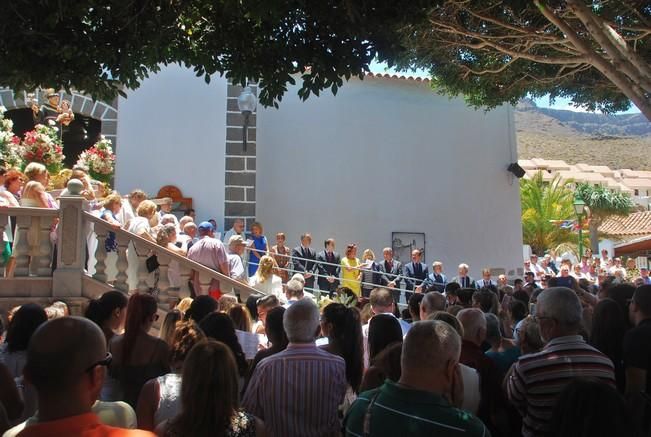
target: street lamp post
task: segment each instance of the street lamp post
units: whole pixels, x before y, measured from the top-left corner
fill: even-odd
[[[238,107],[240,111],[244,117],[243,126],[243,150],[246,151],[247,147],[247,134],[250,116],[256,108],[256,96],[252,91],[251,87],[245,87],[240,94],[237,101]]]
[[[577,195],[574,200],[573,204],[575,212],[577,216],[578,230],[578,241],[579,257],[579,261],[583,256],[583,246],[582,225],[581,220],[584,213],[585,207],[585,202]]]

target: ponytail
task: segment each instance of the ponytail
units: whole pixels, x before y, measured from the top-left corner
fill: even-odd
[[[123,338],[122,350],[123,360],[123,364],[127,365],[137,338],[141,331],[141,329],[145,322],[157,312],[157,303],[155,298],[148,294],[135,293],[129,299],[127,310],[127,317],[125,325],[125,332]]]
[[[123,309],[127,306],[128,300],[125,294],[119,291],[113,290],[105,293],[98,299],[91,300],[85,312],[84,316],[95,323],[101,328],[106,321],[110,318],[115,309]]]
[[[346,378],[348,383],[355,392],[358,392],[362,380],[363,372],[363,344],[360,313],[356,308],[351,308],[339,303],[334,303],[329,305],[324,309],[323,314],[324,319],[333,326],[330,336],[333,342],[337,344],[346,363]]]

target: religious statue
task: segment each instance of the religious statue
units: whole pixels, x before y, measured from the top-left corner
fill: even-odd
[[[60,101],[59,94],[55,92],[51,87],[44,92],[48,102],[40,106],[38,104],[38,100],[34,95],[30,94],[29,97],[31,100],[31,108],[33,112],[34,123],[39,124],[48,125],[50,120],[54,121],[54,122],[62,134],[62,126],[67,127],[74,119],[74,114],[71,108],[70,102],[66,100]]]

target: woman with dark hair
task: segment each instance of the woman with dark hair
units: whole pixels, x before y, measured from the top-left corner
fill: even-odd
[[[359,389],[360,393],[380,387],[384,383],[387,378],[396,383],[400,379],[401,373],[401,363],[402,341],[398,341],[390,344],[381,352],[375,357],[371,365],[364,374],[362,382]]]
[[[148,380],[169,373],[169,347],[165,341],[148,334],[154,323],[159,318],[157,313],[158,307],[155,298],[148,294],[135,293],[130,297],[127,309],[127,316],[124,334],[113,338],[109,345],[109,350],[113,356],[113,360],[109,368],[109,373],[111,377],[118,381],[121,393],[117,400],[124,400],[135,409],[141,388]]]
[[[638,435],[633,428],[634,421],[623,397],[611,386],[601,381],[582,378],[576,378],[564,388],[556,402],[551,419],[549,436],[560,437],[603,437],[622,436],[633,437]]]
[[[617,303],[624,314],[628,314],[629,303],[632,298],[635,291],[635,287],[629,284],[620,284],[609,287],[606,292],[606,297],[612,299]],[[626,321],[627,325],[627,329],[632,327],[632,326],[627,316]]]
[[[251,364],[244,387],[242,391],[244,393],[250,379],[253,374],[255,369],[260,361],[279,352],[284,351],[287,347],[289,341],[283,326],[283,317],[285,312],[285,308],[280,306],[271,309],[266,315],[266,323],[264,327],[267,338],[272,345],[266,349],[261,350],[257,352]]]
[[[625,378],[622,351],[622,347],[624,336],[627,330],[627,320],[626,316],[622,311],[620,305],[612,299],[607,298],[602,300],[595,306],[593,317],[592,330],[589,343],[610,358],[614,365],[615,371],[616,382],[618,390],[623,393],[625,386]]]
[[[324,307],[321,318],[321,329],[323,336],[328,337],[328,344],[321,347],[326,351],[342,357],[346,364],[346,377],[349,387],[355,395],[358,391],[361,383],[363,372],[363,347],[362,332],[359,311],[339,303],[332,303]]]
[[[128,303],[128,299],[126,295],[119,291],[113,290],[104,293],[100,298],[91,300],[85,312],[84,316],[98,325],[102,330],[106,338],[107,345],[113,337],[123,329],[126,319],[126,308]]]
[[[199,325],[206,336],[226,344],[231,350],[236,361],[239,375],[241,379],[248,373],[248,365],[244,354],[235,332],[235,328],[232,319],[227,315],[223,313],[211,313],[202,320]]]
[[[38,402],[36,392],[32,385],[27,385],[23,384],[23,369],[25,365],[27,357],[27,350],[30,339],[37,328],[47,321],[47,315],[44,309],[40,305],[30,303],[20,306],[13,314],[8,326],[5,341],[0,347],[0,363],[5,365],[11,377],[15,380],[24,401],[24,406],[22,414],[18,420],[12,423],[19,423],[31,416],[36,412]]]
[[[235,329],[240,331],[247,332],[251,332],[252,328],[252,322],[251,317],[248,310],[244,305],[240,304],[236,304],[229,309],[228,314],[234,323]]]
[[[387,314],[378,314],[371,318],[369,322],[368,344],[369,362],[372,363],[375,357],[390,344],[398,341],[402,343],[403,337],[402,330],[398,321],[394,316]]]
[[[186,321],[177,323],[175,330],[172,334],[170,356],[171,372],[155,379],[150,380],[144,385],[139,397],[136,410],[138,427],[145,430],[153,430],[161,423],[176,416],[180,409],[180,397],[182,381],[181,374],[184,362],[191,349],[200,342],[206,340],[205,335],[193,321]]]
[[[30,303],[21,306],[14,314],[8,326],[5,341],[0,347],[0,362],[6,365],[13,378],[21,378],[27,355],[27,348],[32,335],[41,324],[47,321],[47,315],[44,309],[40,305]]]
[[[206,341],[196,345],[187,356],[183,367],[181,393],[181,413],[174,418],[160,425],[157,429],[158,436],[173,437],[191,436],[195,437],[212,436],[249,437],[264,435],[264,424],[253,416],[242,411],[239,404],[239,388],[237,382],[237,366],[230,348],[222,343],[215,341]]]
[[[192,302],[189,309],[185,312],[185,320],[192,320],[199,324],[204,317],[205,317],[209,314],[219,310],[219,306],[217,300],[211,296],[207,295],[202,295],[196,297]]]

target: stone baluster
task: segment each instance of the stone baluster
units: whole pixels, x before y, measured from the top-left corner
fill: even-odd
[[[127,236],[121,234],[117,234],[118,252],[116,267],[117,272],[114,284],[115,288],[126,293],[129,289],[127,281],[128,260],[127,255],[127,249],[130,241]]]
[[[97,224],[94,227],[98,242],[96,251],[95,252],[95,256],[96,262],[95,267],[95,271],[93,278],[101,282],[107,282],[106,267],[106,261],[107,255],[105,242],[108,235],[108,229],[104,226]]]
[[[34,249],[35,256],[32,257],[32,262],[30,267],[38,277],[44,277],[51,276],[52,272],[51,266],[53,250],[50,238],[50,234],[52,230],[53,222],[52,218],[48,217],[40,217],[36,224],[38,229],[36,230],[37,240]]]
[[[202,272],[200,272],[198,276],[199,278],[199,286],[200,290],[195,290],[196,295],[205,295],[209,294],[210,288],[210,284],[212,280],[212,278],[209,274]]]
[[[89,223],[83,219],[83,213],[89,209],[88,203],[80,194],[83,189],[83,185],[78,179],[71,179],[67,185],[69,196],[60,197],[60,206],[59,213],[60,221],[58,227],[57,248],[57,268],[54,272],[53,279],[53,297],[62,296],[69,297],[82,296],[83,286],[83,279],[86,275],[85,265],[86,259],[87,236],[90,231]],[[48,227],[52,220],[48,218]]]
[[[180,263],[180,282],[179,287],[178,296],[173,296],[181,299],[191,296],[191,292],[189,286],[189,281],[191,280],[193,271],[183,263]]]
[[[17,216],[16,220],[17,224],[15,230],[13,252],[16,262],[14,273],[14,277],[25,277],[29,276],[29,264],[30,260],[29,251],[30,253],[28,238],[28,232],[31,226],[32,220],[32,216]]]
[[[147,269],[146,262],[150,255],[150,250],[141,243],[134,242],[138,258],[138,282],[137,287],[139,292],[144,293],[149,292],[149,286],[147,282],[150,274]]]
[[[159,292],[158,301],[160,306],[168,308],[169,306],[169,296],[168,292],[170,285],[168,277],[168,269],[170,261],[170,256],[166,254],[162,253],[162,249],[161,251],[157,253],[157,256],[159,264],[159,273],[158,286]]]

